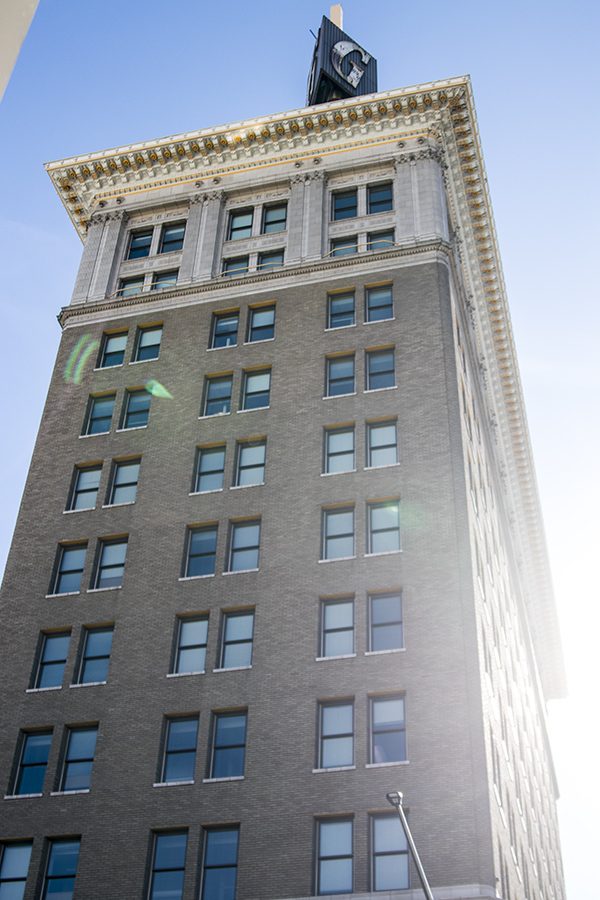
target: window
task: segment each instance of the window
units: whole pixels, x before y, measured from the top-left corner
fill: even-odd
[[[352,861],[353,823],[351,819],[321,820],[317,823],[318,831],[317,895],[353,893],[353,865]]]
[[[205,843],[202,873],[202,891],[201,900],[213,900],[217,898],[221,900],[235,900],[236,892],[238,845],[239,841],[239,827],[212,829],[207,830]]]
[[[369,647],[370,652],[403,648],[402,597],[400,593],[369,595],[369,622],[370,626]]]
[[[213,748],[211,768],[211,778],[239,777],[244,775],[245,754],[246,746],[247,712],[242,712],[215,713],[214,720]]]
[[[369,215],[392,210],[393,206],[392,183],[384,183],[380,184],[370,185],[367,189],[367,209]]]
[[[266,440],[238,443],[237,452],[237,461],[235,477],[235,486],[244,486],[259,485],[264,483],[265,476]]]
[[[99,554],[98,563],[94,585],[96,589],[120,587],[123,581],[128,540],[124,538],[115,540],[103,540],[99,542]]]
[[[239,312],[231,312],[233,313],[214,314],[211,341],[211,348],[218,348],[230,346],[236,346],[239,317]]]
[[[43,634],[38,664],[33,685],[36,689],[62,686],[70,639],[70,632],[60,632],[62,633]]]
[[[136,231],[132,231],[130,236],[127,259],[135,259],[149,256],[153,233],[153,228]]]
[[[85,425],[82,433],[86,435],[105,433],[110,431],[111,424],[116,395],[112,394],[99,396],[90,396],[89,401]]]
[[[210,525],[197,528],[188,528],[188,544],[185,577],[193,577],[209,575],[214,575],[216,560],[217,534],[218,530],[217,525]]]
[[[319,756],[318,767],[323,768],[332,768],[353,765],[354,759],[353,734],[353,702],[344,702],[342,703],[324,703],[320,705],[320,727]]]
[[[247,611],[226,613],[224,616],[222,650],[221,654],[220,667],[225,669],[251,666],[253,645],[254,611]]]
[[[138,294],[143,290],[144,284],[144,276],[136,276],[133,277],[121,279],[119,283],[118,294],[122,299]]]
[[[367,453],[367,466],[371,468],[394,465],[398,462],[396,422],[379,422],[377,423],[369,423],[367,427],[367,438],[368,442]]]
[[[71,900],[74,896],[75,882],[80,846],[80,838],[69,838],[67,839],[54,839],[49,842],[49,851],[42,900],[51,900],[55,898],[62,900]]]
[[[354,355],[332,357],[327,359],[327,372],[326,395],[329,397],[355,393],[355,360]]]
[[[109,496],[109,505],[121,505],[135,502],[141,461],[140,459],[123,461],[116,461],[113,468],[112,481]]]
[[[263,307],[250,309],[249,313],[248,332],[247,343],[256,342],[274,339],[275,317],[275,306]]]
[[[260,253],[259,252],[257,266],[258,271],[264,271],[277,268],[283,266],[284,262],[284,249],[266,252]]]
[[[353,557],[355,553],[354,542],[354,508],[337,508],[324,511],[323,520],[323,559],[340,559]]]
[[[174,286],[177,284],[178,274],[178,270],[170,270],[172,271],[156,272],[153,275],[151,289],[154,290],[160,290],[169,288]]]
[[[355,467],[355,433],[354,426],[325,430],[325,473],[332,474],[353,471]]]
[[[203,416],[220,415],[230,413],[231,409],[232,381],[232,375],[207,377],[205,380],[205,387],[203,409]]]
[[[371,763],[396,762],[406,760],[405,720],[404,709],[404,698],[400,696],[371,699]]]
[[[392,248],[395,243],[394,230],[388,230],[374,233],[369,233],[367,236],[367,250],[377,251],[380,250],[386,250]]]
[[[42,794],[43,790],[46,771],[52,738],[52,730],[42,732],[22,733],[20,745],[20,757],[13,791],[14,795]]]
[[[247,273],[249,266],[249,258],[246,254],[246,256],[228,258],[223,260],[223,269],[222,274],[226,276],[239,276]]]
[[[182,250],[185,232],[185,223],[166,224],[162,228],[159,249],[160,254]]]
[[[187,831],[164,833],[155,833],[153,845],[152,866],[148,900],[181,900],[183,894],[185,867],[185,860],[187,845]]]
[[[259,568],[260,527],[260,521],[252,521],[250,522],[232,523],[231,527],[229,572],[254,570]]]
[[[79,673],[77,684],[88,684],[107,682],[109,665],[113,636],[113,626],[103,626],[94,628],[84,628],[83,648]]]
[[[134,362],[144,361],[158,358],[160,349],[162,334],[162,326],[151,326],[153,327],[142,328],[138,329],[137,342]]]
[[[174,673],[181,674],[195,672],[199,673],[204,672],[206,652],[208,627],[208,616],[203,616],[196,618],[179,618],[176,649],[173,669]]]
[[[394,314],[393,305],[393,291],[391,285],[366,288],[366,303],[365,318],[367,322],[372,322],[385,320],[393,318]]]
[[[366,390],[376,390],[395,386],[395,374],[394,353],[393,349],[385,349],[387,350],[369,351],[366,354],[367,369],[366,376]]]
[[[229,217],[229,221],[228,240],[237,240],[251,237],[252,233],[253,215],[253,209],[241,209],[239,210],[231,211]]]
[[[387,501],[379,503],[368,504],[368,548],[367,552],[373,554],[400,551],[399,501]]]
[[[342,257],[352,255],[358,253],[357,236],[349,236],[347,237],[332,239],[330,247],[330,255],[333,257]]]
[[[168,783],[194,780],[198,729],[198,716],[193,717],[167,719],[164,749],[164,756],[161,777],[161,782]]]
[[[196,462],[196,468],[194,486],[194,492],[199,493],[217,491],[223,488],[225,458],[226,449],[224,445],[213,447],[204,447],[198,448]]]
[[[328,296],[328,306],[327,329],[333,329],[347,327],[355,324],[355,296],[353,291]]]
[[[277,205],[267,206],[263,210],[262,233],[265,234],[286,231],[287,207],[287,203],[282,203]]]
[[[408,848],[405,835],[398,816],[386,814],[372,816],[372,837],[371,841],[372,851],[372,886],[375,891],[391,891],[409,889]]]
[[[68,729],[68,736],[61,785],[62,792],[85,790],[89,790],[91,786],[92,767],[94,759],[98,727],[98,725]]]
[[[151,394],[143,388],[139,390],[127,390],[125,399],[122,429],[138,428],[147,426],[149,418],[150,405],[151,401]]]
[[[321,657],[331,657],[349,655],[354,653],[354,602],[352,598],[342,600],[330,600],[322,602],[322,628]]]
[[[270,393],[271,371],[268,369],[258,371],[244,372],[242,399],[241,409],[247,410],[268,407],[270,399]]]
[[[102,469],[102,464],[94,466],[76,467],[75,469],[72,489],[68,506],[68,510],[83,510],[95,508]]]
[[[84,567],[87,543],[72,545],[59,545],[55,580],[50,593],[59,594],[79,592]]]
[[[356,188],[341,192],[337,192],[332,195],[332,220],[338,220],[357,217],[357,193]]]
[[[32,847],[32,841],[23,841],[21,842],[7,843],[0,845],[0,900],[23,900],[25,891]]]
[[[104,334],[98,368],[107,368],[122,365],[124,358],[128,334],[126,332],[115,334]]]

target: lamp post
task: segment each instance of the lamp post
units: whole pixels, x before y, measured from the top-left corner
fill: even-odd
[[[424,893],[427,900],[435,900],[428,882],[409,827],[403,808],[403,794],[398,791],[386,793],[387,801],[397,810],[399,817],[413,860],[415,864]]]

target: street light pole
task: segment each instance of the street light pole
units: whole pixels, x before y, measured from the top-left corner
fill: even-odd
[[[413,860],[415,864],[424,893],[427,900],[435,900],[425,874],[425,872],[416,848],[403,808],[403,794],[400,792],[390,792],[386,796],[389,803],[397,810],[399,817]]]

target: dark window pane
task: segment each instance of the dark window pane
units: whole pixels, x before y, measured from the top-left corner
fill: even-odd
[[[238,829],[216,829],[208,832],[207,837],[205,860],[205,865],[218,866],[235,865],[237,861]]]
[[[202,448],[198,451],[197,466],[195,489],[198,492],[207,492],[222,489],[225,459],[225,447],[213,447],[209,448]]]
[[[252,342],[271,339],[274,337],[275,309],[273,306],[268,308],[255,309],[250,311],[250,319],[248,341]]]
[[[246,373],[244,382],[243,409],[252,409],[263,408],[269,405],[271,375],[270,371]]]
[[[372,390],[395,386],[394,352],[390,350],[384,351],[371,352],[367,354],[367,389]]]
[[[74,875],[77,868],[80,844],[79,840],[67,841],[54,841],[52,844],[49,859],[47,874],[50,876],[63,876]]]
[[[95,588],[101,588],[121,586],[124,574],[124,569],[127,550],[127,541],[117,541],[119,542],[103,543],[101,549]]]
[[[237,334],[239,318],[239,313],[231,313],[233,314],[215,315],[213,322],[213,328],[212,347],[217,348],[229,346],[235,346],[237,343]]]
[[[142,291],[144,284],[144,277],[134,277],[136,278],[122,279],[120,282],[118,293],[122,299],[134,295]]]
[[[230,213],[229,230],[229,240],[237,240],[247,238],[251,236],[252,232],[253,214],[253,209],[233,211]]]
[[[263,233],[272,233],[284,231],[286,229],[287,203],[275,206],[265,207],[263,215]]]
[[[249,259],[248,255],[243,257],[231,258],[223,260],[223,275],[232,276],[245,274],[248,270],[249,263]]]
[[[217,527],[209,527],[207,528],[197,529],[190,531],[188,553],[188,558],[186,575],[189,576],[210,574],[214,574],[215,568],[216,545],[217,541]]]
[[[367,289],[367,305],[366,318],[368,322],[377,321],[388,319],[393,317],[393,295],[391,285]]]
[[[178,270],[172,270],[172,271],[156,273],[153,276],[152,285],[152,289],[155,290],[165,289],[176,285],[178,276]]]
[[[354,361],[354,356],[339,357],[328,360],[328,373],[327,396],[337,396],[354,392],[355,388]]]
[[[205,870],[203,883],[202,900],[235,900],[235,895],[237,870],[234,866],[229,868],[213,868]]]
[[[123,363],[127,339],[127,332],[121,334],[105,335],[103,348],[99,368],[121,365]]]
[[[331,257],[341,257],[356,254],[358,250],[357,240],[357,236],[335,239],[331,241]]]
[[[184,871],[156,871],[153,876],[150,900],[180,900],[183,895]]]
[[[392,197],[392,183],[369,186],[368,191],[368,214],[372,214],[392,210],[393,206]]]
[[[355,324],[355,298],[354,293],[349,293],[345,294],[333,295],[328,298],[328,328],[332,329],[342,327],[346,327]]]
[[[140,329],[138,339],[136,357],[136,361],[140,361],[158,358],[159,354],[162,335],[162,327],[147,328]]]
[[[210,378],[206,380],[205,394],[204,415],[207,416],[229,413],[231,408],[232,376],[222,376],[224,377]]]
[[[146,390],[136,391],[128,392],[125,419],[123,425],[125,429],[145,426],[148,422],[151,400],[151,396]]]
[[[357,213],[357,191],[354,189],[347,191],[333,194],[333,202],[332,219],[337,220],[356,217]]]
[[[367,250],[384,250],[389,249],[394,246],[394,230],[368,234],[367,239]]]
[[[153,232],[152,228],[141,231],[132,232],[130,238],[129,249],[127,259],[133,259],[145,257],[149,256]]]
[[[100,397],[92,397],[90,401],[88,417],[84,434],[96,434],[106,432],[110,430],[115,400],[115,395]]]
[[[182,249],[185,231],[185,223],[174,224],[163,226],[159,252],[162,253],[177,251]]]
[[[263,271],[275,268],[282,267],[284,260],[284,250],[279,250],[260,254],[259,253],[257,267],[259,271]]]

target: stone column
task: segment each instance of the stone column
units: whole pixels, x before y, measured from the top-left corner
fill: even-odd
[[[294,175],[290,180],[290,196],[288,204],[287,223],[288,237],[286,259],[287,263],[300,261],[303,257],[303,235],[305,192],[305,175]]]
[[[181,261],[178,278],[178,283],[185,283],[192,280],[196,259],[199,249],[199,238],[204,200],[204,195],[195,195],[190,198],[189,205],[189,212],[186,224]]]
[[[104,217],[104,227],[101,239],[95,267],[92,278],[89,294],[89,300],[96,300],[104,299],[113,286],[112,281],[113,275],[120,262],[115,257],[121,235],[125,227],[126,217],[123,209],[107,213]]]
[[[417,153],[417,162],[416,166],[417,178],[419,221],[418,233],[424,237],[433,236],[448,240],[448,226],[445,203],[445,191],[441,168],[441,155],[437,148],[427,147]]]
[[[395,216],[395,243],[414,241],[416,233],[415,205],[416,199],[416,180],[414,171],[415,165],[414,154],[406,154],[398,155],[394,160],[395,173],[394,178]]]
[[[97,262],[100,245],[105,223],[105,216],[101,214],[96,214],[92,216],[88,230],[71,300],[72,304],[84,303],[88,298],[92,279]]]
[[[204,280],[212,278],[215,272],[215,263],[217,252],[217,241],[223,196],[221,191],[215,191],[204,195],[203,213],[200,224],[198,246],[192,273],[192,280]]]
[[[310,259],[320,258],[325,248],[323,247],[325,215],[325,189],[326,181],[324,171],[308,173],[305,177],[306,181],[305,186],[306,197],[303,233],[303,258]]]

